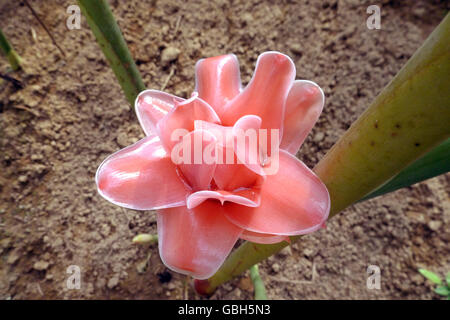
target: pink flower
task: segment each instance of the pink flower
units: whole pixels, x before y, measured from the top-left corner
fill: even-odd
[[[329,214],[330,201],[327,189],[315,174],[294,156],[321,113],[324,102],[323,92],[315,83],[303,80],[295,80],[295,66],[288,56],[275,52],[266,52],[259,56],[252,81],[242,90],[237,58],[232,54],[199,60],[196,66],[196,88],[191,98],[187,100],[155,90],[145,90],[136,99],[136,112],[147,137],[111,155],[100,166],[95,177],[99,193],[114,204],[137,210],[157,210],[160,257],[170,269],[202,279],[212,276],[221,265],[239,238],[259,243],[274,243],[286,240],[291,236],[313,232],[323,226]],[[263,129],[268,129],[267,146],[260,145],[254,150],[247,145],[237,143],[239,130],[255,129],[259,138]],[[212,161],[197,163],[178,161],[182,156],[194,156],[195,141],[200,141],[202,156],[208,148],[213,156]],[[229,150],[235,162],[222,161]],[[182,133],[177,141],[172,135],[178,130]]]

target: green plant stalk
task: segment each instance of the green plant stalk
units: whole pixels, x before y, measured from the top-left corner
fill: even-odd
[[[444,141],[450,136],[450,40],[450,15],[448,14],[408,62],[376,98],[369,107],[339,140],[318,164],[314,170],[328,188],[331,200],[331,217],[372,192],[430,150]],[[197,280],[195,284],[198,293],[207,295],[213,293],[218,286],[243,272],[255,264],[272,255],[289,244],[285,242],[268,245],[245,242],[230,255],[215,275],[206,280]],[[290,238],[292,242],[298,240],[300,236]]]
[[[261,278],[259,273],[259,269],[257,264],[256,264],[251,267],[250,268],[250,275],[254,288],[254,299],[257,300],[268,300],[266,293],[266,291],[263,280]]]
[[[106,0],[78,0],[78,3],[85,17],[102,50],[115,74],[129,102],[133,106],[136,98],[139,93],[146,89],[142,79],[125,41],[118,25]]]
[[[414,184],[440,175],[450,171],[450,139],[447,140],[429,152],[424,156],[410,165],[389,181],[368,195],[364,197],[361,201],[367,200]]]
[[[13,70],[15,71],[19,69],[21,65],[21,58],[17,53],[12,47],[4,34],[0,28],[0,47],[2,51],[7,58],[10,65]]]

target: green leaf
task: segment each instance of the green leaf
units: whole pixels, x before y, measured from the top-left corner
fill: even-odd
[[[450,286],[450,271],[448,274],[447,272],[446,279],[447,285]]]
[[[13,70],[18,70],[20,67],[21,63],[21,59],[20,57],[12,47],[11,45],[4,34],[0,28],[0,50],[7,58]]]
[[[435,293],[436,293],[443,296],[448,296],[450,293],[449,288],[444,286],[440,286],[435,289]]]
[[[440,278],[436,273],[429,271],[425,269],[419,269],[419,272],[426,278],[432,282],[438,285],[440,285],[442,284],[442,280]]]
[[[257,263],[250,268],[250,276],[253,283],[254,289],[254,296],[255,300],[268,300],[266,293],[266,291],[263,280],[261,278],[259,273],[259,269]]]
[[[78,3],[94,35],[110,65],[126,96],[131,105],[134,106],[135,100],[138,94],[145,89],[143,81],[129,50],[119,27],[106,0],[78,0]]]
[[[401,188],[406,187],[433,177],[446,173],[450,171],[450,147],[450,139],[447,139],[446,141],[434,149],[399,173],[399,174],[382,186],[363,198],[361,201],[376,197],[396,190]]]

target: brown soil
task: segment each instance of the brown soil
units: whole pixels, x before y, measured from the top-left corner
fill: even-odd
[[[120,298],[131,299],[198,299],[183,276],[172,273],[169,277],[155,247],[148,249],[130,244],[132,237],[139,233],[156,232],[155,214],[148,212],[124,210],[107,202],[97,194],[94,181],[95,169],[107,155],[143,137],[143,133],[83,17],[81,30],[68,30],[66,8],[75,1],[30,1],[67,55],[64,59],[28,10],[17,1],[0,0],[0,25],[24,60],[24,72],[9,73],[24,83],[23,89],[16,88],[9,82],[0,82],[0,162],[0,299]],[[381,30],[368,30],[366,26],[366,8],[372,1],[341,0],[313,1],[205,0],[186,4],[176,1],[111,1],[111,5],[148,87],[160,89],[173,68],[175,74],[168,80],[166,91],[184,97],[189,96],[194,86],[194,64],[199,58],[233,52],[240,59],[243,82],[250,80],[257,56],[266,50],[277,50],[291,55],[297,67],[297,78],[313,80],[323,87],[327,98],[324,112],[298,156],[312,167],[392,78],[444,16],[449,7],[447,1],[381,1]],[[416,271],[421,266],[442,274],[450,270],[449,242],[450,238],[450,176],[446,175],[349,208],[330,221],[327,229],[316,232],[261,264],[261,272],[271,299],[437,299],[430,286]],[[252,290],[249,274],[220,287],[212,299],[252,299]],[[368,264],[378,265],[381,269],[381,290],[369,290],[366,286]],[[66,289],[68,265],[78,265],[81,269],[81,290]],[[166,66],[160,62],[160,51],[169,46],[182,50],[177,60]],[[4,59],[0,59],[0,72],[5,73],[8,67]]]

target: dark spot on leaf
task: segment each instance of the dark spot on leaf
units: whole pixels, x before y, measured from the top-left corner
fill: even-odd
[[[374,124],[375,129],[378,129],[378,119]]]
[[[400,129],[401,128],[401,124],[400,123],[396,123],[395,126],[395,128]]]
[[[396,132],[392,132],[391,135],[393,137],[395,137],[399,134]]]
[[[419,147],[421,144],[418,142],[417,141],[414,145],[417,147]]]
[[[371,147],[375,146],[375,142],[373,141],[371,141],[370,144],[370,146],[373,146]]]

